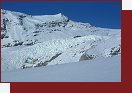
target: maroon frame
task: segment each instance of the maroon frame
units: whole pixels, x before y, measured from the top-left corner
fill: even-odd
[[[132,11],[130,10],[122,10],[121,13],[121,28],[122,32],[121,39],[122,37],[121,41],[122,45],[121,44],[122,50],[121,60],[122,64],[121,66],[122,68],[121,82],[15,82],[11,82],[11,93],[65,93],[63,92],[70,93],[132,93],[132,88],[131,90],[132,82],[132,77],[131,73],[132,69],[131,55],[132,51],[131,50],[132,46],[131,42],[132,34]],[[5,1],[11,1],[9,2],[18,1],[54,1],[81,1],[79,2],[86,1],[96,1],[100,2],[105,1],[110,1],[108,2],[115,1],[115,2],[117,1],[121,2],[121,0],[2,0]],[[1,76],[0,79],[1,81]],[[1,0],[0,2],[2,2]],[[1,58],[1,54],[0,56]]]

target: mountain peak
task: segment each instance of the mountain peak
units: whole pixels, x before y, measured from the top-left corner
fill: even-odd
[[[101,57],[107,57],[120,54],[120,36],[118,35],[115,36],[118,32],[114,30],[100,28],[94,27],[88,23],[75,22],[75,21],[70,20],[65,16],[61,13],[53,15],[27,15],[23,13],[5,10],[2,9],[1,28],[2,28],[1,37],[2,45],[1,43],[2,49],[2,71],[8,71],[16,69],[22,69],[34,67],[39,67],[59,64],[71,62],[76,62],[80,60],[84,60],[85,59],[90,60]]]
[[[64,15],[62,13],[59,13],[55,15],[62,16]]]

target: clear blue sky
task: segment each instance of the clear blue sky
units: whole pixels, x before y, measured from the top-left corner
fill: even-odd
[[[4,9],[16,11],[21,12],[32,15],[42,15],[46,14],[46,15],[50,14],[54,14],[61,13],[68,17],[70,19],[76,21],[84,22],[88,22],[96,26],[107,28],[119,28],[122,26],[120,25],[121,19],[121,6],[120,2],[2,2],[2,9]]]

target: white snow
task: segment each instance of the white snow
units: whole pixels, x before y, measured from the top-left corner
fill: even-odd
[[[59,65],[49,66],[45,67],[31,68],[22,70],[18,70],[9,72],[6,72],[2,73],[2,81],[5,82],[121,82],[121,60],[120,56],[115,56],[113,57],[112,57],[96,59],[88,61],[83,61],[75,63],[71,63]]]
[[[71,20],[67,17],[60,13],[55,15],[41,15],[35,16],[29,15],[22,13],[5,10],[1,11],[2,16],[2,20],[1,24],[2,30],[1,38],[2,46],[2,74],[3,80],[8,81],[26,81],[30,81],[28,77],[29,72],[33,73],[37,73],[35,74],[36,78],[38,72],[38,77],[40,77],[40,71],[44,73],[50,77],[50,76],[51,75],[47,73],[52,73],[51,77],[53,78],[56,73],[61,74],[62,74],[60,81],[63,81],[63,76],[62,72],[59,72],[59,70],[63,71],[63,67],[65,68],[63,73],[67,73],[65,69],[69,68],[68,73],[70,74],[66,74],[71,78],[66,77],[67,79],[64,78],[64,82],[66,80],[74,81],[72,77],[70,75],[74,73],[75,73],[75,76],[80,74],[74,71],[70,73],[70,69],[72,71],[72,65],[78,72],[77,68],[83,68],[83,65],[86,66],[96,63],[97,64],[92,65],[91,67],[95,65],[99,66],[104,64],[105,65],[111,63],[110,66],[114,66],[112,65],[117,64],[120,62],[120,58],[114,57],[116,56],[120,56],[121,54],[121,33],[120,29],[114,29],[104,28],[93,26],[89,23],[85,23],[77,22]],[[90,81],[91,78],[87,80],[88,79],[82,78],[81,80],[81,77],[85,76],[86,73],[89,73],[92,78],[92,72],[90,73],[91,69],[95,69],[93,68],[88,68],[89,71],[84,72],[82,71],[83,74],[81,74],[74,80],[81,81]],[[24,80],[24,77],[18,77],[22,75],[21,72],[27,74],[26,80]],[[116,79],[111,77],[111,79],[108,78],[104,78],[104,81],[108,80],[112,81],[112,80],[116,81]],[[105,59],[108,59],[114,61],[115,63],[111,62],[104,62]],[[90,61],[90,63],[88,62],[83,62],[81,61],[86,60]],[[102,77],[98,77],[102,79],[96,79],[99,81],[103,80]],[[112,73],[108,73],[108,77],[110,75],[116,74]],[[7,75],[10,75],[11,78],[6,78]],[[48,77],[44,79],[45,82],[46,81],[48,81]],[[93,72],[93,80],[95,80],[94,74]],[[55,78],[53,81],[60,80]],[[53,74],[52,71],[58,71]],[[118,76],[117,78],[117,81],[120,81]],[[11,75],[15,75],[16,78],[15,78]],[[34,77],[31,81],[35,80],[35,78]],[[100,64],[101,60],[104,61]],[[118,62],[116,64],[116,62],[118,58]],[[40,68],[34,68],[36,67],[42,67]],[[40,81],[44,80],[42,79],[40,78]],[[49,81],[52,81],[49,77]],[[27,69],[28,68],[33,68],[31,69]],[[105,69],[107,68],[103,68],[101,69]],[[98,70],[96,74],[97,74],[99,70]],[[36,81],[39,80],[38,78]],[[70,63],[68,64],[65,63]],[[57,64],[62,64],[60,65]],[[94,71],[97,69],[93,70]]]

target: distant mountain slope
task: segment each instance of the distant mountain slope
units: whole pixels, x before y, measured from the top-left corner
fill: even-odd
[[[120,37],[121,32],[120,29],[114,29],[102,28],[94,26],[93,27],[90,23],[86,23],[76,22],[71,20],[67,17],[62,14],[51,15],[35,16],[29,15],[22,13],[5,10],[1,9],[2,19],[1,25],[2,29],[1,39],[2,43],[2,71],[8,71],[18,69],[22,69],[34,67],[40,67],[49,65],[64,64],[62,63],[76,62],[84,60],[90,60],[102,57],[106,58],[107,57],[112,57],[116,55],[120,55],[121,53],[121,46],[120,48],[121,42],[121,35]]]

